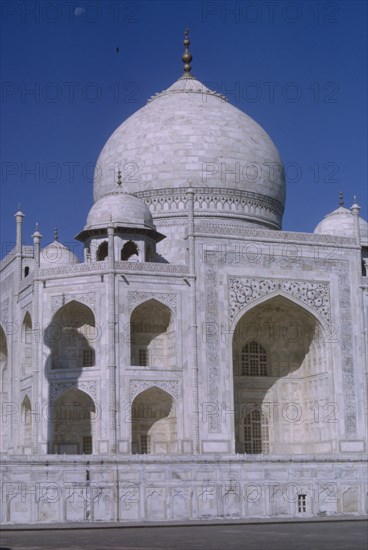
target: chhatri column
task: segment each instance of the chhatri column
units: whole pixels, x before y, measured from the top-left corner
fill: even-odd
[[[115,309],[115,263],[114,240],[114,226],[110,217],[110,223],[107,229],[108,237],[108,270],[107,274],[108,282],[108,363],[109,397],[109,429],[110,453],[117,453],[116,444],[116,419],[117,411],[116,388],[116,370],[115,329],[116,322]]]
[[[195,252],[194,208],[194,191],[191,185],[191,181],[189,181],[189,188],[187,191],[188,225],[189,279],[190,284],[189,293],[189,342],[191,369],[192,395],[193,405],[192,419],[193,423],[193,449],[194,453],[200,453],[199,428],[199,402],[198,379],[198,361],[197,338],[196,287]]]

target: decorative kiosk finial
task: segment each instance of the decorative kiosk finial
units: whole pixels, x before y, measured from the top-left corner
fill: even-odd
[[[191,69],[191,65],[190,64],[192,60],[192,56],[190,52],[189,51],[190,40],[189,39],[189,29],[185,29],[185,36],[184,43],[185,49],[184,53],[182,57],[182,60],[184,64],[184,74],[183,76],[188,78],[192,78],[192,76],[190,73]]]
[[[340,190],[339,197],[339,206],[343,206],[344,203],[343,198],[343,194]]]
[[[59,228],[55,227],[54,232],[54,241],[58,241],[58,229]]]

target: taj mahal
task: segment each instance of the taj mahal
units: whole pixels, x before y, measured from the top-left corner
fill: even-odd
[[[1,311],[0,324],[2,523],[137,522],[359,515],[368,512],[366,445],[368,428],[368,226],[354,197],[339,197],[333,210],[320,221],[313,233],[282,231],[286,187],[283,165],[275,145],[259,125],[220,94],[205,87],[191,72],[190,42],[185,33],[184,74],[167,89],[151,97],[147,104],[120,125],[104,145],[96,164],[92,208],[75,239],[84,244],[81,260],[57,239],[47,245],[42,242],[42,227],[34,229],[32,246],[24,244],[22,211],[15,213],[16,246],[1,262]]]

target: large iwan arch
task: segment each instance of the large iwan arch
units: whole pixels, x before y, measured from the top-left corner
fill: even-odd
[[[333,452],[332,441],[338,419],[337,410],[332,410],[327,422],[323,421],[326,414],[320,415],[332,400],[334,386],[330,345],[324,341],[321,323],[305,308],[284,296],[278,295],[264,300],[245,312],[238,320],[233,332],[232,353],[235,419],[234,426],[235,449],[237,453],[264,454],[313,454]]]

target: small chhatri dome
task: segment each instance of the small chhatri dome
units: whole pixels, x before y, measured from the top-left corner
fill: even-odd
[[[339,193],[339,207],[332,212],[326,215],[322,221],[315,228],[314,233],[319,234],[325,234],[334,236],[355,237],[354,224],[354,217],[352,211],[344,207],[342,193]],[[364,246],[368,245],[368,222],[361,217],[359,217],[359,225],[361,242]]]
[[[149,209],[142,200],[128,193],[116,191],[105,196],[95,202],[90,211],[87,218],[87,222],[84,230],[101,229],[106,228],[112,224],[116,226],[127,228],[134,228],[154,230],[156,229]]]
[[[79,258],[71,251],[65,246],[56,239],[51,243],[49,244],[40,251],[40,267],[58,267],[72,264],[76,264],[80,262]]]
[[[153,96],[146,105],[122,123],[106,142],[97,161],[94,182],[94,197],[96,201],[116,190],[116,184],[111,177],[111,170],[119,161],[126,191],[141,197],[148,197],[186,191],[188,178],[192,178],[193,188],[211,189],[212,194],[221,193],[239,197],[239,205],[247,204],[241,216],[242,220],[273,229],[280,229],[285,200],[285,180],[283,167],[278,151],[267,133],[250,117],[227,101],[222,95],[211,90],[190,74],[189,37],[185,34],[184,75],[164,91]],[[219,217],[226,217],[227,203],[220,213],[221,205],[217,207]],[[176,205],[172,204],[166,212],[168,217],[175,214]]]

